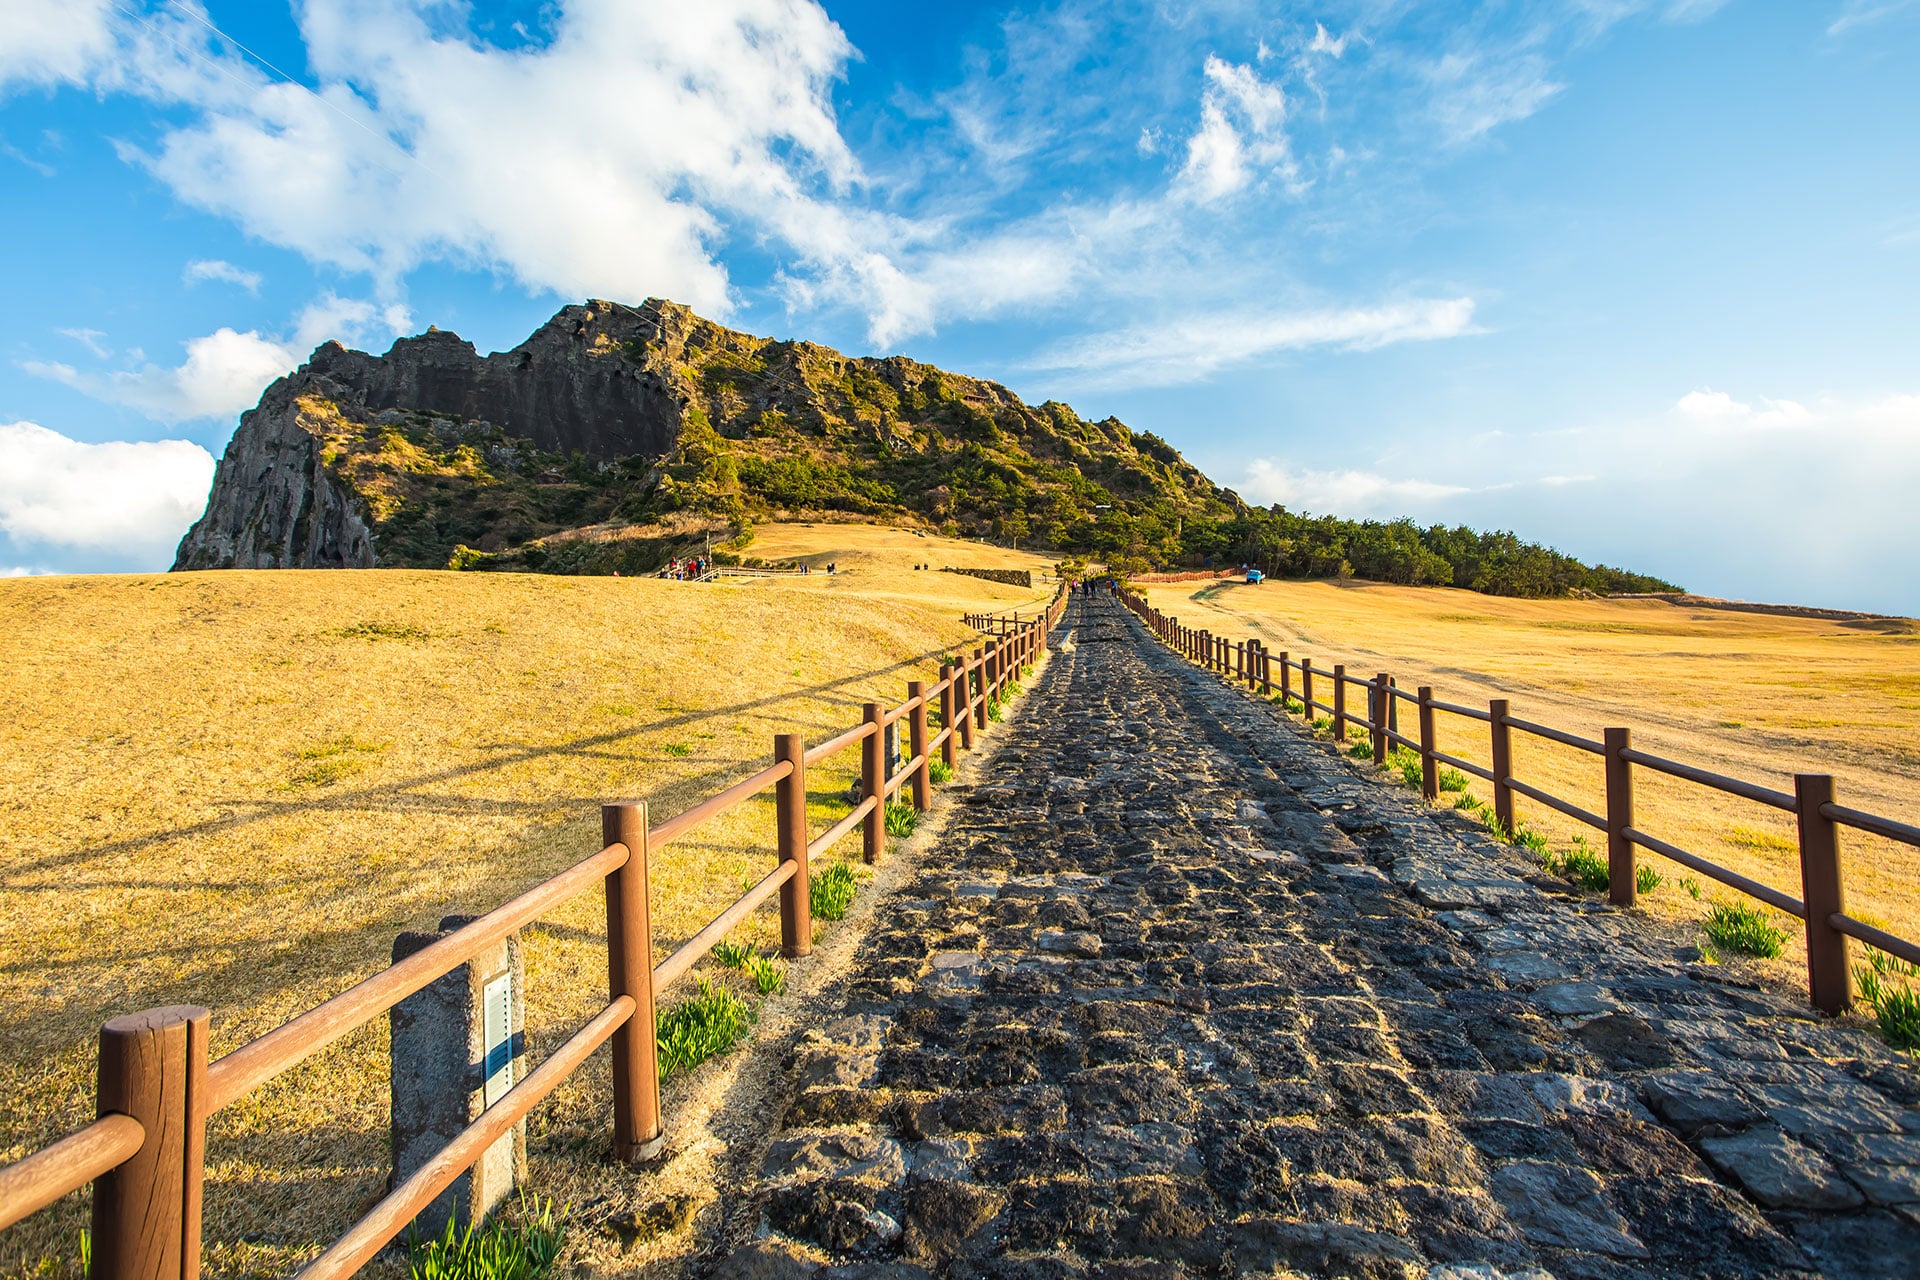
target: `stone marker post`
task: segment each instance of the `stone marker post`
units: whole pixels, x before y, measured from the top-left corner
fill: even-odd
[[[417,1171],[489,1106],[495,1103],[525,1075],[524,974],[519,938],[515,934],[484,949],[478,956],[393,1007],[390,1013],[393,1186]],[[412,1230],[419,1237],[439,1237],[451,1217],[460,1230],[481,1219],[526,1177],[525,1122],[498,1140],[483,1157],[416,1217]],[[441,920],[438,933],[400,933],[392,949],[395,963],[416,953],[473,919],[453,914]]]

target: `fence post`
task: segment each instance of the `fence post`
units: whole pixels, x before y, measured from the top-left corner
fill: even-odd
[[[1282,704],[1284,712],[1286,700],[1291,697],[1291,666],[1288,653],[1283,650],[1280,655],[1280,665],[1281,669],[1280,686]]]
[[[885,844],[886,767],[882,704],[868,701],[863,706],[863,718],[872,730],[863,741],[863,799],[871,799],[874,803],[863,824],[863,850],[865,861],[870,864],[877,863],[884,852]]]
[[[1379,672],[1371,684],[1373,705],[1371,724],[1373,758],[1376,765],[1385,765],[1390,745],[1387,735],[1389,706],[1392,699],[1389,673]]]
[[[984,664],[984,649],[976,648],[972,653],[971,665],[974,674],[968,688],[969,707],[968,712],[976,729],[983,730],[987,727],[986,694],[987,673]],[[979,697],[977,702],[973,702],[974,684],[978,685]],[[967,747],[972,748],[974,736],[970,732]]]
[[[806,811],[805,748],[801,734],[776,734],[774,750],[775,762],[790,761],[794,770],[775,787],[776,821],[776,840],[779,862],[794,862],[795,874],[781,887],[780,908],[783,957],[791,960],[810,954],[811,942],[809,841]]]
[[[1635,848],[1625,833],[1633,824],[1633,787],[1631,765],[1622,755],[1631,745],[1630,729],[1625,728],[1606,728],[1603,733],[1605,757],[1609,882],[1609,901],[1615,906],[1630,907],[1635,904],[1637,889],[1635,863]]]
[[[955,682],[958,677],[956,665],[950,661],[943,664],[940,703],[942,728],[945,732],[941,747],[941,759],[949,770],[957,768],[957,729],[954,712],[955,701],[954,694]]]
[[[931,806],[930,761],[928,757],[928,722],[926,706],[926,684],[920,680],[908,683],[909,698],[917,702],[910,715],[909,758],[920,760],[912,779],[913,801],[916,809],[923,812]]]
[[[1346,686],[1345,665],[1337,664],[1333,668],[1334,702],[1334,736],[1336,741],[1344,742],[1346,738]]]
[[[1436,748],[1435,722],[1433,705],[1433,689],[1429,686],[1422,686],[1418,688],[1419,714],[1419,724],[1422,766],[1422,792],[1425,799],[1431,802],[1438,799],[1438,766],[1434,756]]]
[[[1399,734],[1398,714],[1399,698],[1390,696],[1388,706],[1388,729],[1395,734]],[[1397,679],[1390,675],[1388,681],[1390,690],[1397,690]]]
[[[1245,677],[1247,661],[1247,647],[1250,642],[1245,641],[1235,644],[1233,657],[1234,665],[1232,674],[1234,683],[1240,683]]]
[[[1494,699],[1489,702],[1492,771],[1495,776],[1493,782],[1493,798],[1496,821],[1509,833],[1513,832],[1515,821],[1513,792],[1508,780],[1512,777],[1511,728],[1507,721],[1510,711],[1510,702],[1506,699]]]
[[[974,748],[974,729],[971,697],[972,673],[967,655],[963,651],[956,663],[954,694],[955,727],[960,733],[960,746],[971,754]]]
[[[204,1161],[204,1085],[207,1060],[208,1010],[198,1006],[168,1006],[116,1017],[103,1025],[99,1039],[97,1114],[128,1114],[146,1130],[142,1146],[132,1158],[95,1181],[91,1223],[91,1280],[197,1280],[200,1267],[200,1204]]]
[[[1837,824],[1820,812],[1823,805],[1834,803],[1834,779],[1829,775],[1802,774],[1794,777],[1808,958],[1810,996],[1815,1007],[1828,1014],[1844,1012],[1851,1003],[1847,937],[1832,926],[1828,917],[1846,912]]]
[[[1303,717],[1310,727],[1314,719],[1313,672],[1310,658],[1303,658],[1300,663],[1302,686]]]
[[[612,1061],[615,1157],[630,1163],[656,1154],[663,1138],[659,1101],[648,870],[648,809],[644,801],[603,805],[603,843],[623,845],[628,849],[628,860],[605,880],[610,998],[631,997],[635,1003],[635,1013],[612,1036]]]

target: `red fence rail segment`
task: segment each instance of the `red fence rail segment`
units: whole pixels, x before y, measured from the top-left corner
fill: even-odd
[[[1629,828],[1626,834],[1635,844],[1697,871],[1721,883],[1737,889],[1797,918],[1804,918],[1805,909],[1801,900],[1765,884],[1748,878],[1635,828]]]
[[[1829,921],[1836,930],[1875,947],[1909,963],[1920,965],[1920,945],[1905,940],[1843,913],[1836,913],[1829,917]]]
[[[1920,846],[1920,827],[1918,827],[1832,803],[1821,805],[1821,815],[1841,825],[1848,826],[1908,845]]]
[[[212,1063],[208,1070],[207,1114],[218,1112],[262,1083],[331,1044],[466,961],[481,950],[598,884],[629,855],[623,846],[610,846],[411,956],[245,1046]]]
[[[608,1005],[299,1274],[309,1280],[329,1280],[355,1272],[603,1043],[612,1040],[614,1152],[625,1161],[645,1157],[662,1135],[654,1002],[751,913],[779,894],[783,955],[798,959],[811,951],[810,859],[862,825],[869,861],[884,851],[884,798],[909,786],[919,809],[930,806],[932,751],[953,767],[957,748],[974,749],[974,729],[986,729],[988,704],[1044,652],[1046,635],[1066,610],[1062,591],[1036,615],[968,615],[975,627],[1001,633],[990,646],[942,667],[938,683],[911,682],[901,704],[865,703],[862,722],[809,750],[798,733],[775,737],[773,763],[650,829],[645,803],[603,805],[603,848],[432,944],[217,1061],[208,1063],[208,1011],[191,1005],[152,1010],[112,1020],[101,1031],[98,1120],[0,1170],[0,1227],[9,1226],[94,1182],[92,1280],[198,1280],[205,1120],[263,1083],[329,1046],[514,932],[599,884],[607,897]],[[774,868],[656,967],[653,960],[647,867],[650,852],[770,789],[774,788]],[[808,766],[860,745],[864,796],[848,815],[817,839],[808,841],[805,780]],[[913,758],[892,778],[886,775],[884,727],[906,719]],[[930,737],[927,711],[938,697],[942,729]]]
[[[392,1191],[342,1237],[297,1274],[297,1280],[346,1280],[407,1226],[417,1214],[570,1075],[599,1047],[634,1016],[634,1002],[623,997],[594,1017],[422,1167]]]
[[[109,1113],[50,1145],[0,1170],[0,1230],[9,1227],[120,1166],[137,1153],[145,1142],[145,1131],[140,1122],[127,1114]]]
[[[1605,749],[1603,743],[1509,715],[1505,720],[1506,726],[1595,755],[1604,755]]]
[[[1649,768],[1661,773],[1719,790],[1765,805],[1791,813],[1796,811],[1797,802],[1794,796],[1789,794],[1634,750],[1629,747],[1623,750],[1623,757],[1629,763]]]
[[[1344,691],[1347,683],[1368,687],[1367,727],[1376,764],[1385,764],[1393,746],[1417,752],[1421,767],[1421,790],[1429,802],[1438,798],[1438,766],[1443,764],[1493,783],[1493,819],[1500,831],[1516,832],[1515,795],[1523,796],[1608,835],[1609,898],[1616,906],[1633,906],[1637,892],[1636,848],[1656,853],[1806,921],[1810,1001],[1823,1011],[1840,1012],[1850,1003],[1847,940],[1862,941],[1898,958],[1920,965],[1920,946],[1846,915],[1838,832],[1843,826],[1920,848],[1920,827],[1837,804],[1828,775],[1798,775],[1793,795],[1633,749],[1627,728],[1607,728],[1601,742],[1514,716],[1508,699],[1492,699],[1486,710],[1437,700],[1428,686],[1410,695],[1385,671],[1368,680],[1347,676],[1344,665],[1333,666],[1334,704],[1330,707],[1314,698],[1312,657],[1293,661],[1284,650],[1279,655],[1279,695],[1286,711],[1297,709],[1310,721],[1317,709],[1332,713],[1336,741],[1351,718],[1345,711]],[[1803,900],[1667,843],[1635,827],[1633,769],[1637,766],[1797,815]],[[1513,777],[1513,730],[1602,757],[1607,814],[1599,815]],[[1189,630],[1130,592],[1122,601],[1171,647],[1202,666],[1218,669],[1218,650],[1210,632]],[[1444,712],[1488,725],[1490,768],[1437,750],[1435,716]],[[1272,694],[1271,659],[1256,641],[1245,641],[1249,684]],[[1398,731],[1397,710],[1403,700],[1419,709],[1419,740],[1409,739]],[[1295,702],[1290,673],[1301,675],[1300,698]]]
[[[741,922],[745,920],[758,906],[772,898],[781,887],[798,873],[798,866],[790,861],[783,861],[749,890],[659,964],[652,973],[655,992],[665,991],[682,978]]]
[[[708,798],[664,822],[649,833],[653,847],[661,847],[705,822],[717,817],[774,785],[790,771],[791,765],[784,762],[770,766]]]

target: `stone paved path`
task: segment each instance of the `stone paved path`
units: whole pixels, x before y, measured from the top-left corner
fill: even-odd
[[[1077,603],[987,782],[971,791],[924,872],[883,909],[840,1012],[794,1056],[785,1119],[736,1213],[758,1219],[757,1238],[718,1263],[717,1276],[1189,1276],[1594,1277],[1920,1276],[1920,1096],[1915,1071],[1866,1035],[1817,1023],[1792,1002],[1690,964],[1650,928],[1562,891],[1514,852],[1363,772],[1287,725],[1273,708],[1179,663],[1111,601]]]

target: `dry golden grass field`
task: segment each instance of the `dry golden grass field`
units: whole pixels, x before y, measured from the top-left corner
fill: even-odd
[[[1183,623],[1239,639],[1251,636],[1324,669],[1341,662],[1362,679],[1390,671],[1404,690],[1430,683],[1441,700],[1482,707],[1493,697],[1508,697],[1517,716],[1597,740],[1606,726],[1629,726],[1638,749],[1791,793],[1794,772],[1832,772],[1841,804],[1920,823],[1920,624],[1841,622],[1677,606],[1658,600],[1514,600],[1454,590],[1342,582],[1269,582],[1256,586],[1230,582],[1150,585],[1147,598]],[[1636,826],[1689,852],[1800,896],[1797,848],[1791,815],[1641,769],[1636,770]],[[1850,911],[1920,939],[1920,850],[1845,830],[1842,847]],[[1516,731],[1513,775],[1594,812],[1605,812],[1599,758]],[[1664,874],[1664,884],[1644,901],[1653,913],[1678,922],[1699,917],[1715,898],[1744,897],[1644,850],[1639,856]],[[1487,726],[1444,713],[1437,717],[1440,751],[1488,764]],[[1561,844],[1585,828],[1546,807],[1517,796],[1518,819]],[[1804,981],[1804,947],[1797,921],[1782,917],[1790,938],[1785,954],[1761,967],[1784,982]],[[1414,737],[1416,718],[1403,703],[1402,732]],[[1698,901],[1680,883],[1690,875],[1702,888]],[[1356,689],[1350,706],[1364,715],[1364,694]],[[1475,779],[1473,793],[1490,800],[1490,787]],[[1315,698],[1332,700],[1323,681]]]
[[[933,678],[942,653],[973,639],[958,615],[1030,602],[1046,594],[911,568],[917,562],[1045,568],[1044,559],[892,530],[826,525],[763,528],[751,554],[839,562],[838,575],[694,585],[653,580],[395,571],[242,572],[0,580],[0,1055],[0,1161],[11,1161],[90,1118],[95,1031],[107,1016],[174,1002],[211,1007],[215,1054],[224,1053],[384,966],[396,932],[431,927],[448,911],[484,911],[599,848],[599,803],[644,798],[659,821],[766,762],[775,732],[798,730],[817,740],[857,722],[863,700],[900,701],[908,678]],[[384,1018],[215,1117],[209,1136],[208,1271],[216,1275],[286,1275],[381,1195],[388,1163]],[[656,943],[662,956],[773,865],[770,803],[756,803],[664,850],[652,864]],[[528,931],[529,1029],[535,1060],[605,1001],[604,909],[594,893]],[[605,1052],[535,1115],[543,1149],[598,1154],[607,1134]],[[73,1274],[84,1194],[0,1235],[0,1273]],[[842,814],[857,752],[811,774],[816,832]],[[764,911],[736,937],[777,941],[777,920]]]

